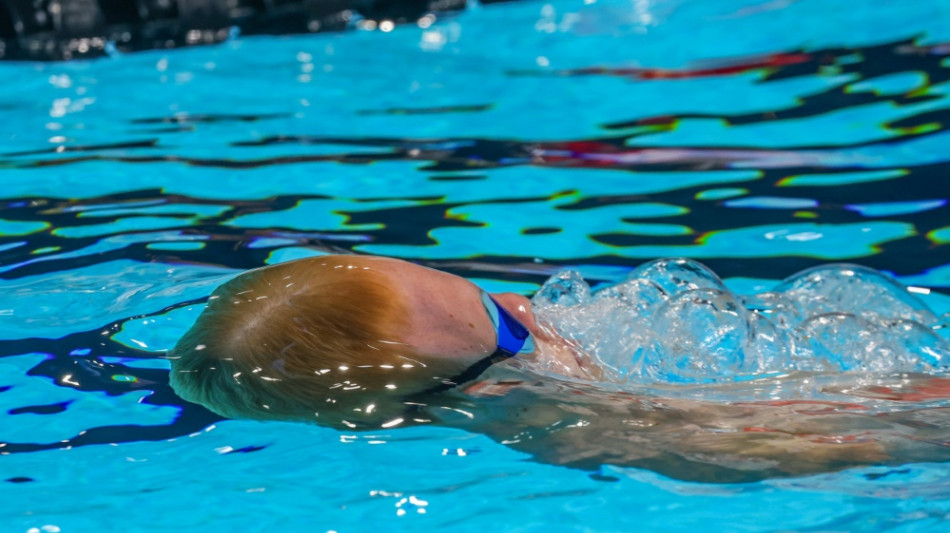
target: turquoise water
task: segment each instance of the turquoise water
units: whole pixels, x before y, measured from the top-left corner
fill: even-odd
[[[939,462],[732,485],[688,484],[649,471],[605,466],[596,474],[539,463],[484,436],[452,428],[422,427],[354,434],[297,424],[226,421],[176,398],[167,385],[167,362],[159,357],[195,319],[209,291],[239,270],[310,255],[343,250],[398,256],[466,276],[490,290],[534,291],[552,273],[569,265],[593,280],[615,281],[648,258],[679,255],[701,259],[737,289],[757,287],[826,261],[849,261],[891,272],[942,313],[950,309],[950,220],[946,204],[950,166],[950,4],[939,1],[517,1],[387,32],[355,30],[337,35],[241,39],[216,47],[142,53],[92,62],[0,65],[0,294],[0,528],[11,531],[198,530],[213,524],[238,530],[343,531],[405,530],[622,531],[943,531],[950,513],[950,468]]]

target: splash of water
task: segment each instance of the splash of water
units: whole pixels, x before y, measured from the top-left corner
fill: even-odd
[[[561,335],[574,341],[605,369],[605,380],[631,384],[735,382],[798,371],[883,373],[906,372],[937,372],[950,367],[950,342],[934,332],[940,321],[927,305],[891,278],[875,270],[853,264],[835,264],[816,267],[791,276],[767,292],[741,296],[730,291],[713,271],[690,259],[659,259],[640,266],[621,282],[593,291],[577,271],[566,270],[549,279],[531,301],[538,318],[553,325]]]

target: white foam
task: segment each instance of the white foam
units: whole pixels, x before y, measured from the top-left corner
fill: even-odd
[[[699,263],[686,259],[659,259],[638,267],[624,281],[593,292],[577,271],[564,271],[549,279],[531,301],[538,318],[551,324],[561,335],[574,340],[604,367],[607,381],[636,384],[729,382],[796,371],[821,372],[863,372],[878,373],[939,371],[950,366],[950,343],[933,331],[940,321],[921,300],[893,279],[873,269],[844,263],[822,266],[800,272],[778,284],[772,291],[749,295],[737,295],[728,290],[715,273]]]

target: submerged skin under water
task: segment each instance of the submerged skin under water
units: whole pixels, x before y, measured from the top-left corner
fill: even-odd
[[[442,421],[486,434],[501,443],[530,454],[539,461],[594,471],[605,465],[629,466],[649,469],[673,478],[699,482],[736,483],[835,471],[854,466],[903,464],[911,462],[940,462],[950,460],[950,416],[945,405],[950,392],[950,382],[927,375],[904,375],[874,377],[868,382],[888,385],[860,385],[863,380],[842,380],[838,377],[799,375],[758,384],[770,388],[828,381],[822,392],[836,396],[838,400],[717,401],[676,398],[676,391],[657,396],[645,392],[613,391],[597,386],[513,376],[479,383],[465,390],[469,399],[451,408],[461,415],[447,416],[444,408],[440,415]],[[752,392],[747,389],[702,389],[707,395],[739,398]],[[700,394],[696,388],[678,393]]]
[[[748,296],[733,295],[704,265],[685,259],[663,259],[641,265],[624,281],[592,292],[577,272],[567,271],[552,277],[533,298],[536,315],[574,343],[588,364],[603,370],[599,381],[559,376],[555,362],[524,362],[525,374],[498,377],[465,387],[462,403],[436,415],[442,422],[477,430],[543,461],[586,469],[608,464],[648,468],[674,478],[711,482],[742,482],[838,470],[852,466],[950,460],[950,379],[944,378],[950,365],[950,342],[939,335],[940,321],[926,305],[890,277],[857,265],[824,265],[793,275],[770,291]]]

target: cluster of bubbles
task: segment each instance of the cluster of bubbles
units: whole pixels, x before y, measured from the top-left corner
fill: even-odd
[[[550,278],[532,300],[537,317],[555,327],[562,336],[573,341],[604,367],[607,381],[634,383],[693,383],[739,381],[797,371],[818,372],[934,372],[950,366],[950,341],[938,335],[940,320],[922,301],[895,280],[875,270],[852,264],[834,264],[807,269],[782,281],[771,291],[739,296],[727,289],[720,278],[703,264],[687,259],[660,259],[641,265],[620,282],[594,291],[577,271],[564,271]]]

